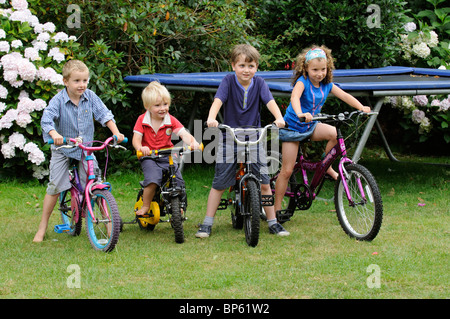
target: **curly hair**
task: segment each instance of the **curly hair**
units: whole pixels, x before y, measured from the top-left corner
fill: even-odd
[[[313,49],[317,48],[321,49],[325,52],[327,59],[327,75],[322,81],[324,84],[331,83],[333,79],[333,70],[335,69],[334,64],[333,58],[331,54],[331,50],[323,45],[319,46],[313,45],[310,47],[305,49],[297,56],[295,64],[294,74],[292,83],[293,87],[301,75],[306,79],[307,75],[307,70],[306,72],[308,62],[306,62],[306,56],[307,52]]]

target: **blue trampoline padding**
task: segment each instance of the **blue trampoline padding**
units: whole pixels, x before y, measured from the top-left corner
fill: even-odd
[[[450,70],[444,70],[395,66],[388,66],[390,67],[367,69],[348,69],[334,70],[333,74],[334,78],[334,83],[344,90],[355,91],[405,90],[436,89],[450,89]],[[233,72],[209,72],[205,73],[152,74],[128,76],[123,79],[129,83],[148,83],[155,80],[165,85],[169,85],[201,87],[218,87],[224,76]],[[291,80],[293,75],[293,70],[282,71],[261,71],[255,74],[265,79],[271,90],[282,92],[292,92]]]

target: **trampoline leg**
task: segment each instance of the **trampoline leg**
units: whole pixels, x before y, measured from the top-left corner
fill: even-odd
[[[366,126],[363,132],[356,149],[353,156],[352,160],[356,163],[359,161],[361,155],[369,136],[374,125],[377,119],[378,114],[371,116],[370,117]],[[380,110],[382,106],[384,98],[379,98],[381,99],[378,99],[372,111],[376,112],[380,112]]]
[[[391,150],[383,132],[378,120],[375,123],[377,131],[381,140],[383,144],[384,149],[387,155],[391,161],[400,162],[394,155]]]

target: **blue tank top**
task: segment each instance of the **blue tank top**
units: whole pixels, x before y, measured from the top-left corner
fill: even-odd
[[[321,109],[325,102],[333,86],[333,83],[323,84],[321,81],[319,88],[317,88],[313,85],[308,76],[306,79],[301,75],[297,81],[301,81],[303,83],[305,88],[300,99],[301,108],[303,113],[309,112],[313,115],[320,113]],[[293,108],[291,102],[286,111],[284,118],[290,129],[303,133],[306,132],[312,128],[315,121],[310,122],[308,123],[300,122],[298,117]]]

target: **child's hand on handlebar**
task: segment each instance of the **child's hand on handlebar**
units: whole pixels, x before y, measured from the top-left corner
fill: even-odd
[[[142,146],[142,148],[141,146],[139,150],[142,154],[142,156],[148,156],[150,155],[150,151],[149,147],[145,146]]]
[[[62,145],[64,142],[64,137],[60,135],[60,134],[55,131],[51,131],[50,134],[50,135],[53,140],[53,144],[57,146],[60,145]]]
[[[301,120],[302,117],[306,123],[311,122],[313,119],[313,117],[311,113],[307,112],[308,113],[304,113],[298,114],[298,116]]]
[[[219,124],[217,120],[208,118],[206,122],[207,126],[210,127],[218,127]]]
[[[121,143],[123,140],[124,142],[125,136],[126,135],[119,133],[117,134],[115,134],[115,135],[117,139],[117,143]]]
[[[368,106],[363,106],[362,109],[359,109],[362,111],[366,113],[367,113],[371,112],[371,108]]]
[[[274,122],[275,125],[279,128],[283,128],[287,125],[286,124],[283,118],[281,117],[280,119],[276,119]]]
[[[196,150],[201,149],[200,144],[195,140],[191,142],[190,147],[191,150]]]

